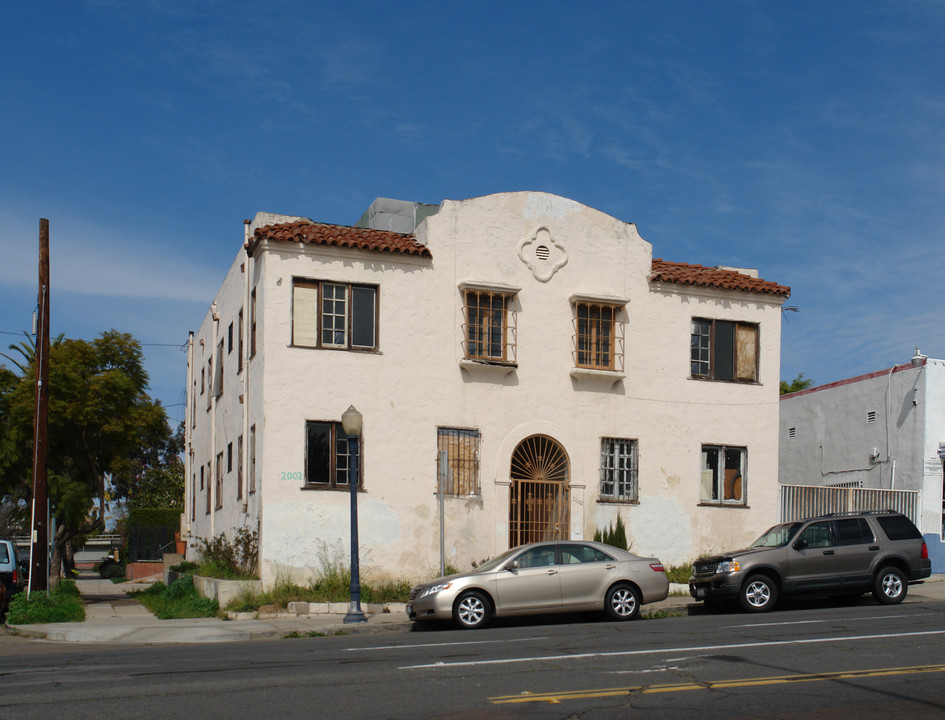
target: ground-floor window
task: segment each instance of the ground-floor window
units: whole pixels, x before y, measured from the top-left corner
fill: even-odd
[[[602,500],[634,502],[638,500],[637,445],[637,440],[617,438],[601,438],[600,481],[600,495]]]
[[[747,448],[741,447],[703,445],[702,453],[701,502],[705,504],[745,505],[747,489]]]
[[[480,432],[475,429],[440,427],[437,432],[438,463],[440,457],[439,453],[446,453],[448,476],[446,480],[445,495],[470,496],[480,494],[479,479],[479,454]]]
[[[349,488],[348,476],[351,459],[348,449],[348,441],[341,423],[326,421],[307,421],[306,426],[306,460],[305,481],[306,487],[321,488]],[[361,440],[359,437],[354,451],[360,453]],[[358,466],[359,474],[358,486],[361,487],[360,462]]]

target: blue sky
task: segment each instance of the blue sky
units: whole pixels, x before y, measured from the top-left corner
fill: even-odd
[[[945,3],[936,0],[896,2],[506,2],[502,3],[270,2],[167,0],[45,2],[4,2],[0,23],[0,346],[17,341],[36,304],[39,217],[50,219],[52,332],[90,339],[109,328],[131,333],[143,343],[153,394],[167,404],[172,421],[183,417],[186,333],[197,328],[243,240],[243,220],[262,210],[352,225],[376,196],[432,203],[505,191],[533,190],[557,193],[635,224],[658,258],[692,263],[757,267],[762,277],[793,287],[782,335],[782,379],[804,373],[819,384],[909,361],[915,345],[931,357],[945,357],[940,262],[945,206]]]

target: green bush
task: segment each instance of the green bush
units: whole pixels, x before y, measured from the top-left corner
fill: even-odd
[[[618,514],[616,520],[616,524],[609,525],[605,530],[597,529],[594,536],[595,541],[604,543],[624,550],[628,549],[628,545],[626,535],[626,530],[620,515]]]
[[[166,586],[161,582],[154,583],[146,589],[129,593],[146,607],[158,618],[165,619],[204,617],[212,617],[218,614],[219,608],[217,601],[202,597],[195,588],[192,575],[184,575],[173,582],[170,586]]]
[[[692,564],[684,564],[682,565],[674,565],[666,567],[666,573],[671,583],[688,584],[690,578],[692,574]]]
[[[125,567],[119,563],[111,562],[103,562],[98,565],[98,570],[100,578],[103,579],[125,578]]]
[[[27,592],[20,592],[10,599],[7,617],[7,622],[12,625],[64,622],[82,622],[85,618],[85,610],[74,581],[64,579],[48,595],[41,591],[34,591],[27,597]]]
[[[197,571],[200,575],[214,578],[242,580],[249,579],[257,579],[256,571],[258,554],[258,533],[240,527],[232,541],[223,532],[209,540],[199,539],[201,558]]]

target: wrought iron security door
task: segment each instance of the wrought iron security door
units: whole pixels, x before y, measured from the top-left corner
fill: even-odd
[[[569,489],[569,460],[562,446],[552,438],[540,434],[526,438],[518,445],[512,454],[510,472],[512,483],[510,493],[510,547],[538,541],[564,539],[569,538],[570,514]]]

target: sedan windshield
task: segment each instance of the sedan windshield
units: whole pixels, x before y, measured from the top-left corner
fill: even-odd
[[[513,554],[519,551],[522,548],[513,548],[486,562],[476,568],[476,572],[483,572],[493,570],[500,566]]]
[[[796,522],[777,525],[771,528],[750,545],[751,548],[773,547],[780,547],[787,544],[796,533],[801,524]]]

